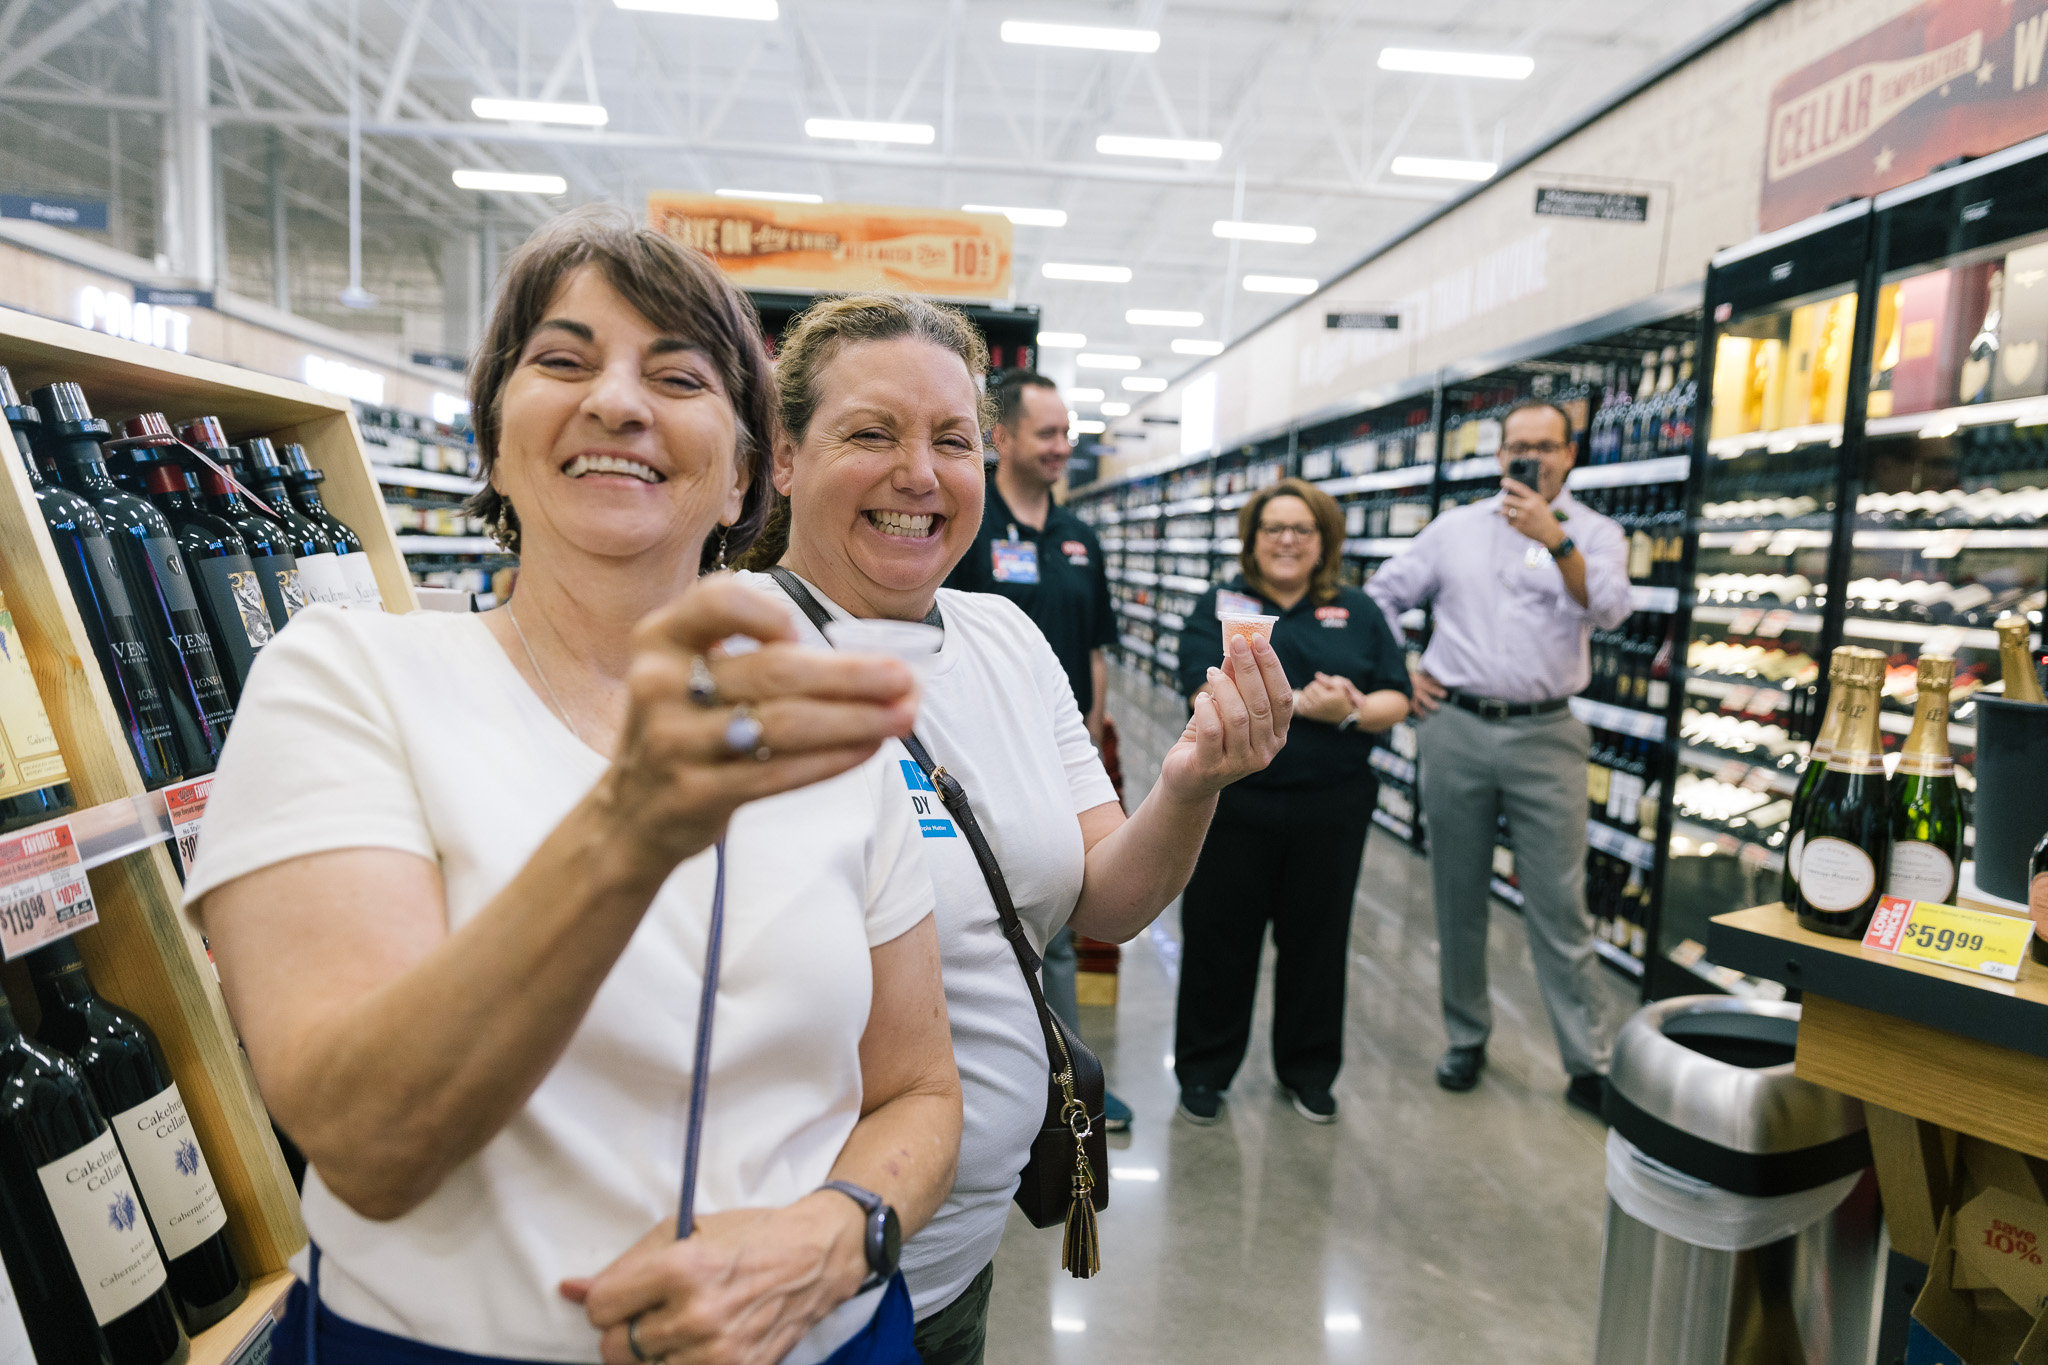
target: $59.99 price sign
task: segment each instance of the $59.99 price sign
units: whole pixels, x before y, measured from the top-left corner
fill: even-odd
[[[97,923],[96,906],[69,820],[60,820],[0,840],[0,955],[10,960],[41,945],[76,932]]]
[[[2030,920],[1985,911],[1887,896],[1881,898],[1863,940],[1864,946],[2010,981],[2016,981],[2032,927]]]

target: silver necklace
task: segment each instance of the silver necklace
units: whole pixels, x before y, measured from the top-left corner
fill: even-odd
[[[512,603],[508,601],[506,608],[508,616],[527,656],[530,664],[564,723],[578,742],[582,743],[581,735],[537,659],[518,619]]]

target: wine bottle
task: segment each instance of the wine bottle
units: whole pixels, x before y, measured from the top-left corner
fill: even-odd
[[[68,772],[27,657],[26,645],[15,628],[4,598],[0,595],[0,832],[10,831],[57,817],[76,807]]]
[[[1971,341],[1960,367],[1958,397],[1962,405],[1984,402],[1990,397],[1992,380],[2000,344],[2004,283],[2003,271],[1995,268],[1990,274],[1987,309],[1979,329]]]
[[[1886,784],[1879,724],[1879,699],[1886,659],[1872,651],[1860,651],[1846,666],[1836,742],[1806,812],[1805,839],[1797,886],[1799,923],[1809,930],[1841,937],[1861,938],[1888,879],[1890,843]]]
[[[2027,615],[2015,613],[1998,619],[1994,625],[1999,641],[2004,700],[2048,706],[2048,696],[2044,696],[2031,647],[2031,624]]]
[[[41,1010],[37,1041],[73,1058],[100,1110],[109,1120],[154,1231],[167,1268],[170,1287],[188,1331],[198,1333],[227,1315],[246,1297],[246,1288],[228,1244],[226,1211],[159,1043],[145,1022],[96,994],[74,941],[66,937],[30,953],[28,963]]]
[[[289,534],[282,522],[244,497],[234,478],[235,453],[226,440],[217,417],[207,416],[188,422],[181,432],[186,445],[202,449],[218,468],[203,463],[187,451],[186,469],[196,477],[207,509],[231,523],[244,538],[260,582],[273,628],[280,631],[307,602]]]
[[[1889,799],[1892,848],[1886,892],[1890,896],[1952,905],[1963,851],[1963,813],[1947,736],[1955,660],[1941,655],[1922,653],[1917,662],[1917,697],[1913,723],[1892,781]]]
[[[125,578],[138,589],[138,605],[159,671],[172,685],[165,691],[188,777],[214,769],[233,712],[211,638],[192,589],[190,574],[168,521],[146,500],[120,490],[109,477],[100,443],[112,437],[107,423],[93,416],[77,384],[62,382],[37,390],[32,396],[44,419],[39,437],[67,486],[93,504],[110,535]]]
[[[325,527],[301,511],[286,484],[286,472],[272,442],[258,436],[243,443],[235,472],[266,504],[288,534],[308,605],[328,604],[347,607],[353,605],[355,598],[352,583],[342,568],[333,538]]]
[[[382,611],[382,597],[364,544],[354,531],[326,509],[318,485],[325,480],[325,473],[312,465],[304,446],[295,443],[286,445],[282,452],[287,463],[286,481],[303,512],[326,529],[333,540],[345,577],[353,592],[353,605],[359,609]]]
[[[1827,760],[1839,736],[1843,682],[1849,660],[1855,656],[1858,647],[1838,646],[1831,656],[1828,671],[1828,698],[1822,721],[1811,747],[1792,800],[1792,810],[1787,823],[1788,842],[1781,880],[1781,898],[1788,909],[1797,907],[1799,869],[1805,841],[1805,817],[1813,795],[1825,772]]]
[[[115,709],[145,785],[155,788],[184,777],[163,684],[134,607],[135,596],[124,579],[112,546],[93,506],[71,491],[45,481],[33,453],[31,432],[40,427],[41,415],[34,407],[21,404],[7,369],[0,367],[0,404],[89,637]]]
[[[72,1061],[24,1037],[4,996],[0,994],[0,1211],[0,1251],[37,1356],[46,1365],[175,1365],[189,1357],[189,1344],[169,1294],[166,1271],[117,1140]]]
[[[2048,833],[2036,846],[2030,858],[2028,884],[2028,903],[2034,930],[2030,943],[2030,954],[2035,962],[2048,966]]]

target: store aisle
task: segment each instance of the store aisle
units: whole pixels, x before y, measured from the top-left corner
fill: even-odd
[[[1035,1230],[1014,1213],[997,1263],[988,1365],[1087,1360],[1149,1365],[1285,1361],[1394,1362],[1497,1359],[1577,1365],[1590,1357],[1600,1242],[1604,1129],[1564,1105],[1562,1075],[1517,917],[1497,914],[1492,959],[1497,1023],[1486,1080],[1467,1096],[1441,1092],[1431,1074],[1443,1042],[1436,997],[1436,952],[1426,864],[1376,829],[1369,843],[1353,929],[1346,1067],[1337,1085],[1341,1121],[1329,1128],[1302,1122],[1278,1093],[1266,1051],[1269,990],[1262,990],[1251,1055],[1232,1089],[1223,1124],[1203,1130],[1175,1120],[1170,1056],[1178,945],[1175,910],[1125,950],[1118,1010],[1087,1010],[1086,1033],[1137,1116],[1133,1135],[1111,1140],[1112,1206],[1103,1219],[1103,1274],[1076,1282],[1059,1270],[1059,1229]],[[1113,668],[1112,709],[1124,734],[1127,793],[1142,794],[1179,723],[1147,702],[1149,686]],[[1627,1009],[1628,991],[1612,979],[1616,1010]]]

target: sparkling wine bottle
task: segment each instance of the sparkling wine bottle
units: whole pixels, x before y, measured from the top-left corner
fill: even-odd
[[[1886,895],[1942,904],[1953,904],[1963,850],[1964,818],[1948,738],[1950,695],[1955,669],[1954,659],[1924,652],[1917,661],[1917,697],[1913,724],[1891,783],[1889,802],[1892,847]]]
[[[1848,663],[1857,653],[1857,646],[1839,646],[1831,655],[1828,673],[1828,700],[1822,721],[1803,768],[1792,802],[1792,809],[1786,826],[1788,839],[1781,883],[1781,898],[1788,909],[1797,907],[1799,870],[1805,842],[1805,817],[1813,795],[1825,772],[1827,761],[1840,735],[1842,686]]]
[[[1998,619],[1994,625],[1999,641],[2004,700],[2048,706],[2048,696],[2044,696],[2030,642],[2031,624],[2027,615],[2015,613]]]
[[[1861,937],[1888,881],[1890,844],[1889,814],[1879,719],[1879,700],[1886,660],[1872,651],[1859,651],[1846,667],[1836,742],[1807,809],[1796,906],[1799,923],[1812,931],[1848,938]]]
[[[102,1113],[108,1118],[141,1197],[167,1267],[169,1283],[188,1332],[198,1333],[224,1317],[246,1298],[246,1288],[228,1244],[226,1211],[159,1043],[143,1021],[96,994],[76,944],[67,937],[37,950],[27,959],[41,1011],[37,1040],[74,1059]]]

